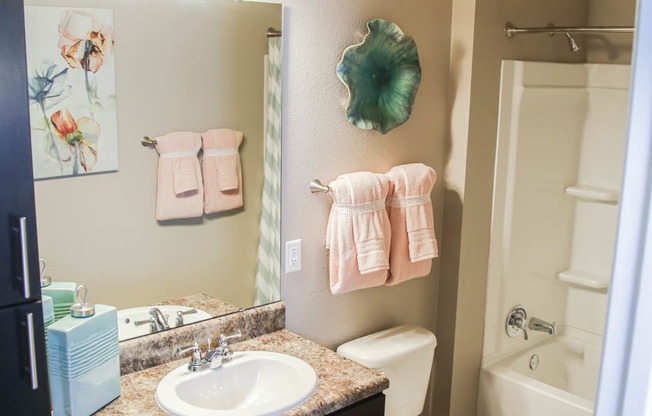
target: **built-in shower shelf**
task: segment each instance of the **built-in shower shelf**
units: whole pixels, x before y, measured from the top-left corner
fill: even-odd
[[[613,189],[603,188],[585,185],[576,185],[565,188],[565,193],[578,199],[594,202],[609,203],[617,203],[619,198],[619,192]]]
[[[609,285],[609,277],[607,276],[599,275],[585,271],[576,269],[572,269],[559,273],[557,277],[559,280],[576,285],[594,289],[606,289]]]

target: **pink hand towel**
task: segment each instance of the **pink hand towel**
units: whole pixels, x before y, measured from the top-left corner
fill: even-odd
[[[438,256],[437,243],[434,232],[434,226],[433,213],[430,195],[436,181],[436,172],[432,168],[420,163],[396,166],[387,173],[390,183],[387,202],[387,209],[391,225],[392,235],[390,254],[390,276],[386,284],[394,285],[409,279],[428,275],[431,269],[432,259]]]
[[[203,185],[201,181],[201,171],[197,155],[201,147],[201,139],[199,134],[191,132],[173,132],[156,138],[156,147],[160,155],[158,167],[157,202],[156,217],[158,221],[174,219],[198,217],[202,215],[203,209]]]
[[[213,129],[202,133],[203,147],[203,173],[205,189],[204,210],[206,214],[230,210],[243,206],[242,180],[240,159],[238,149],[243,140],[242,132],[229,129]]]
[[[385,176],[366,172],[360,172],[340,176],[330,184],[334,201],[329,217],[326,246],[330,250],[329,263],[330,286],[332,294],[340,294],[359,289],[383,285],[387,278],[391,232],[389,221],[384,205],[388,189],[388,180]]]

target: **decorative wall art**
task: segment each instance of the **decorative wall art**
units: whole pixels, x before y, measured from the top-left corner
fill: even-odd
[[[33,169],[35,179],[118,170],[118,161],[114,53],[112,9],[76,9],[56,7],[27,6],[25,10],[26,28],[26,49],[27,53]]]
[[[412,38],[405,35],[395,23],[378,18],[367,23],[368,33],[360,44],[350,46],[345,50],[336,70],[338,77],[346,86],[349,92],[349,101],[346,111],[346,115],[349,121],[361,129],[372,130],[384,134],[405,122],[410,116],[421,77],[421,71],[416,44]]]

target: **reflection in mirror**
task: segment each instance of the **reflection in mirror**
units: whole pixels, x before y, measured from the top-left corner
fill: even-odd
[[[109,9],[113,11],[117,127],[119,169],[115,172],[35,181],[39,253],[47,262],[45,273],[55,282],[85,283],[95,302],[118,307],[122,324],[133,324],[122,338],[153,332],[151,306],[157,304],[171,327],[280,299],[280,38],[266,35],[269,27],[281,29],[281,6],[277,4],[225,1],[135,0],[26,0],[26,6],[46,6]],[[241,208],[190,219],[159,221],[155,220],[158,154],[154,148],[140,145],[142,136],[156,137],[172,131],[203,132],[216,127],[243,131],[244,139],[240,149],[243,203]],[[27,28],[30,32],[30,8],[26,7]],[[32,67],[30,50],[28,46],[28,66]],[[62,56],[58,65],[68,65]],[[136,328],[134,322],[147,321]],[[98,154],[103,152],[101,139]]]

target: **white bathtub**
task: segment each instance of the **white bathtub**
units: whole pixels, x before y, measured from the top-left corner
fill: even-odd
[[[593,414],[595,396],[599,371],[601,354],[601,337],[575,329],[567,328],[563,334],[551,337],[499,360],[488,360],[481,370],[478,416],[588,416]],[[530,360],[534,354],[538,355],[539,363],[535,369],[530,369]]]

